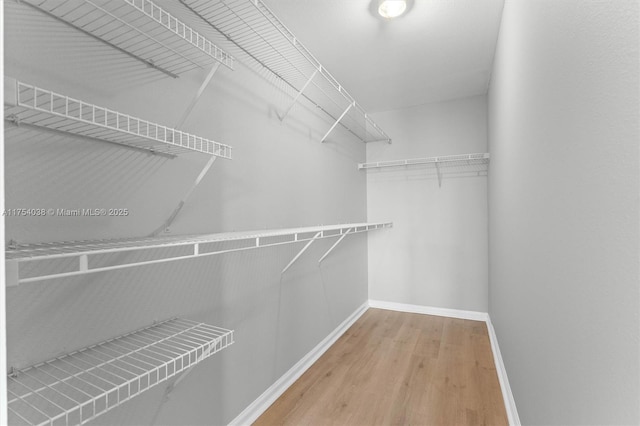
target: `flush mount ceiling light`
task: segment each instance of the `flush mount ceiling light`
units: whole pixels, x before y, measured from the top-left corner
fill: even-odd
[[[378,12],[382,17],[387,18],[393,18],[397,17],[401,15],[406,11],[407,5],[406,0],[379,0]]]

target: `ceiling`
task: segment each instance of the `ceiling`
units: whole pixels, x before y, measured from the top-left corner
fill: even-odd
[[[409,0],[409,11],[399,18],[387,21],[376,14],[377,0],[262,0],[330,72],[367,112],[391,110],[438,101],[487,93],[504,0]],[[114,77],[114,67],[131,67],[131,61],[117,61],[111,48],[97,46],[81,34],[17,2],[6,2],[4,11],[12,17],[5,21],[5,42],[11,55],[5,57],[5,70],[11,72],[17,69],[38,69],[43,62],[51,65],[49,73],[59,72],[58,78],[71,86],[84,84],[96,91],[96,81],[104,82],[104,92],[110,92],[114,88],[133,84],[135,79],[129,69],[122,81]],[[188,24],[210,36],[217,43],[216,35],[176,0],[154,0]],[[33,55],[30,45],[35,45],[46,57]],[[139,64],[140,72],[148,75],[146,67]],[[45,36],[33,32],[38,28]]]
[[[382,111],[403,108],[438,101],[487,93],[504,0],[410,0],[408,13],[394,20],[385,20],[376,14],[377,0],[263,0],[278,17],[367,111]]]

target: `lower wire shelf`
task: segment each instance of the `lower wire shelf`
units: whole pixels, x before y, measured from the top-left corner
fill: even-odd
[[[233,343],[233,331],[184,319],[174,318],[42,363],[10,374],[8,380],[8,419],[10,425],[81,425],[156,385],[182,372]]]

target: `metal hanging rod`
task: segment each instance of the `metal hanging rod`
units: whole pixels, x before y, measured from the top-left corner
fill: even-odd
[[[319,231],[310,239],[308,241],[305,245],[291,261],[285,266],[281,272],[281,274],[284,274],[297,260],[310,246],[316,240],[321,237],[323,231]]]
[[[7,382],[9,424],[46,425],[76,425],[83,424],[112,409],[143,392],[175,376],[234,343],[233,331],[189,320],[176,318],[158,323],[131,333],[67,354],[22,370],[12,370]]]
[[[119,144],[132,146],[171,155],[189,151],[195,151],[224,158],[231,159],[231,147],[226,145],[125,114],[91,104],[9,78],[5,78],[5,116],[18,125],[25,123],[37,126]]]
[[[392,227],[392,223],[358,223],[353,224],[225,233],[188,236],[170,236],[147,238],[29,244],[10,244],[6,251],[6,266],[7,286],[14,286],[19,284],[126,268],[221,254],[265,247],[270,247],[325,238],[340,237],[346,233],[353,234]],[[113,264],[110,255],[116,253],[137,253],[145,259],[132,262],[127,257],[119,256],[119,263]],[[40,261],[50,262],[45,271],[38,268],[32,268]],[[22,274],[20,266],[29,263],[28,273]]]

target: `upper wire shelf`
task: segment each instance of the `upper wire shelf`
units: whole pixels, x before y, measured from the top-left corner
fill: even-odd
[[[381,141],[391,142],[389,136],[373,121],[359,104],[301,43],[261,0],[227,0],[223,1],[201,0],[179,0],[209,24],[215,30],[231,41],[253,60],[289,85],[297,94],[293,102],[300,96],[304,97],[350,131],[364,142]]]
[[[234,58],[197,32],[149,0],[23,0],[26,4],[36,8],[46,14],[131,56],[164,73],[173,77],[196,68],[207,67],[216,61],[232,69]]]
[[[485,165],[489,163],[490,155],[489,153],[472,153],[474,154],[451,155],[435,157],[420,158],[396,160],[380,161],[376,162],[360,163],[358,165],[358,170],[367,169],[394,167],[401,167],[415,165],[422,165],[451,166]]]
[[[77,425],[82,424],[119,405],[154,386],[171,378],[234,343],[233,331],[184,319],[175,318],[139,330],[33,366],[10,374],[7,382],[9,425]]]
[[[94,105],[5,77],[5,117],[17,124],[24,123],[110,142],[144,149],[163,154],[176,155],[182,152],[195,151],[224,158],[231,159],[231,147],[226,145],[125,114]]]
[[[44,280],[153,264],[272,246],[329,238],[391,227],[392,223],[356,223],[336,225],[254,231],[232,232],[200,235],[152,237],[148,238],[63,242],[32,244],[10,244],[6,251],[6,281],[8,286]],[[124,253],[129,256],[117,256]]]

